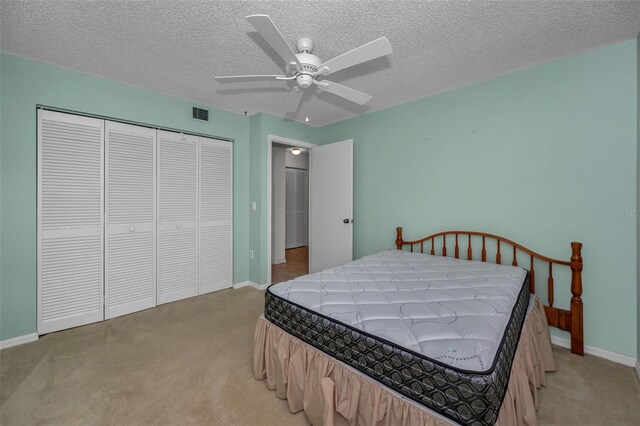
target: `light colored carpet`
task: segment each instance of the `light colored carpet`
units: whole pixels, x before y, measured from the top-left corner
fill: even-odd
[[[285,401],[278,399],[263,381],[253,380],[251,369],[254,326],[263,308],[264,293],[250,288],[227,290],[170,304],[112,320],[47,335],[36,342],[4,350],[0,354],[0,422],[4,425],[148,425],[190,424],[195,425],[307,425],[304,413],[290,414]],[[540,424],[573,425],[640,425],[640,386],[633,369],[591,356],[578,357],[561,348],[555,348],[559,371],[548,375],[549,385],[541,390],[542,408],[539,412]]]

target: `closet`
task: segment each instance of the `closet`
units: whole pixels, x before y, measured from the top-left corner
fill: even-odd
[[[38,333],[42,334],[115,317],[184,298],[232,287],[232,142],[58,112],[38,110],[38,168],[37,265]]]
[[[292,168],[286,168],[285,203],[285,248],[287,249],[305,246],[308,244],[308,211],[307,207],[309,202],[308,195],[308,170]]]

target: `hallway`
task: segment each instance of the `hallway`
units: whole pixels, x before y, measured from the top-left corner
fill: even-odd
[[[308,247],[306,246],[286,250],[285,253],[286,262],[281,264],[272,265],[272,283],[277,283],[289,280],[309,273],[308,262]]]

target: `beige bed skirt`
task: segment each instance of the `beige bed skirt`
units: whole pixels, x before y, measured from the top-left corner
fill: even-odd
[[[253,372],[256,379],[261,380],[265,378],[269,389],[275,389],[277,397],[287,399],[290,412],[304,411],[312,425],[386,425],[390,426],[423,425],[447,425],[451,424],[414,403],[388,390],[382,385],[307,344],[260,317],[255,332]],[[537,425],[538,388],[545,383],[545,372],[555,370],[548,327],[543,305],[535,298],[535,303],[525,322],[515,357],[507,390],[496,424],[502,426],[525,425]]]

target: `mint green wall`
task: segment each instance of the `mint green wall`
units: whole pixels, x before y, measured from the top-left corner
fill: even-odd
[[[1,208],[0,313],[0,340],[36,332],[36,103],[61,108],[235,139],[234,146],[234,282],[249,280],[249,208],[249,119],[237,114],[215,109],[211,110],[211,122],[205,124],[193,121],[190,117],[191,102],[135,88],[122,84],[3,54],[0,58],[2,95],[0,110],[2,120],[1,133]]]
[[[260,196],[259,192],[261,187],[261,170],[266,168],[266,159],[262,163],[261,152],[261,148],[263,137],[261,133],[263,113],[259,113],[250,117],[251,123],[251,138],[250,145],[251,149],[250,162],[250,170],[249,207],[252,201],[256,202],[256,211],[250,211],[250,223],[251,231],[250,236],[249,249],[254,251],[254,255],[253,259],[249,260],[249,280],[256,283],[260,282],[260,266],[262,262],[260,250],[260,230],[261,222],[260,213],[263,207],[259,203]],[[262,257],[267,256],[264,253]]]
[[[637,110],[636,40],[631,40],[406,104],[313,130],[315,142],[324,143],[353,138],[354,144],[354,258],[393,246],[395,226],[404,226],[408,238],[419,237],[435,231],[454,228],[486,231],[503,235],[550,256],[569,259],[569,242],[577,240],[584,243],[585,344],[632,356],[636,356],[636,220],[633,214],[636,204],[636,132]],[[556,273],[556,305],[568,307],[569,293]],[[547,279],[539,268],[538,279],[542,284]]]
[[[263,284],[267,281],[268,265],[266,250],[267,135],[272,134],[289,138],[305,140],[309,127],[303,124],[261,113],[248,117],[212,108],[210,123],[196,122],[190,118],[192,102],[136,88],[123,84],[8,55],[3,53],[0,57],[0,84],[2,88],[0,111],[2,119],[0,156],[1,160],[0,253],[0,341],[36,331],[36,150],[36,105],[43,105],[148,124],[234,139],[234,282],[252,281]],[[257,201],[258,211],[250,212],[250,201]],[[249,248],[255,251],[254,261],[249,261]]]
[[[409,238],[448,228],[469,228],[502,234],[550,256],[565,258],[569,255],[568,241],[584,241],[585,326],[586,344],[633,356],[636,352],[636,219],[624,213],[636,208],[637,42],[632,40],[385,110],[317,129],[261,112],[248,118],[220,110],[212,110],[213,126],[194,122],[189,117],[190,102],[7,55],[1,55],[2,172],[0,309],[0,340],[35,332],[35,229],[36,165],[35,104],[43,104],[175,128],[234,138],[234,281],[267,282],[267,138],[269,134],[320,144],[353,138],[354,142],[354,258],[393,246],[395,225],[403,225]],[[562,295],[562,273],[556,272],[556,304],[568,305],[568,287]],[[257,211],[249,212],[250,201],[257,201]],[[248,260],[248,249],[254,250],[254,260]]]
[[[267,258],[268,248],[267,232],[268,214],[267,208],[268,174],[268,136],[273,135],[306,142],[312,142],[309,137],[314,128],[297,122],[265,113],[259,113],[251,117],[251,168],[250,199],[257,202],[257,211],[251,211],[251,248],[254,252],[254,258],[251,262],[250,271],[251,281],[261,284],[267,283],[270,265]]]

